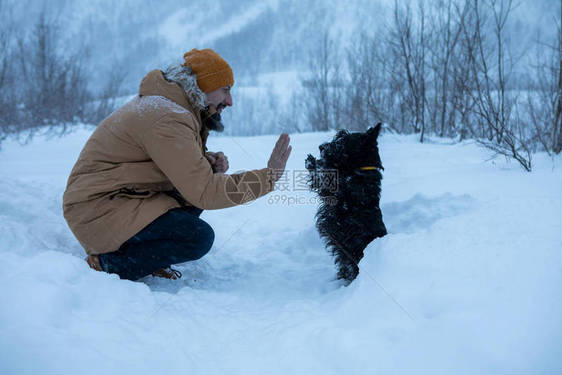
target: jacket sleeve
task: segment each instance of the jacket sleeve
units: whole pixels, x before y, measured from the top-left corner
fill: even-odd
[[[148,155],[169,179],[176,188],[189,203],[201,209],[220,209],[246,203],[262,196],[273,190],[274,183],[269,168],[265,168],[232,175],[213,173],[210,163],[204,156],[194,123],[183,116],[166,115],[141,134],[141,143]]]

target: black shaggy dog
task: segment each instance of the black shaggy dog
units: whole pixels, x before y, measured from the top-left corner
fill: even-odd
[[[309,154],[304,164],[310,173],[309,187],[318,193],[323,200],[316,215],[316,224],[321,237],[325,239],[327,248],[334,256],[338,271],[338,279],[343,279],[348,285],[356,278],[359,272],[358,262],[362,259],[365,247],[376,238],[386,235],[387,231],[383,221],[381,211],[379,207],[383,166],[379,155],[377,139],[381,128],[381,123],[363,133],[353,133],[343,130],[339,131],[331,142],[320,145],[320,156],[319,160]]]

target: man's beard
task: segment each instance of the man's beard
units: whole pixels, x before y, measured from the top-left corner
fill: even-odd
[[[213,105],[207,106],[201,113],[202,121],[204,126],[205,126],[210,130],[221,132],[224,130],[224,126],[221,121],[221,116],[218,110],[226,106],[220,103],[216,109]]]

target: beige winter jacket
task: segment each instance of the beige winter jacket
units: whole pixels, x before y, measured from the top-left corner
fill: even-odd
[[[165,212],[180,205],[182,198],[190,205],[203,209],[219,209],[234,206],[262,196],[271,191],[274,183],[268,168],[230,175],[214,173],[204,154],[208,131],[203,129],[198,106],[190,102],[183,89],[177,84],[166,81],[161,71],[156,70],[151,72],[142,80],[138,96],[105,119],[94,132],[84,147],[70,175],[63,199],[64,216],[69,226],[88,254],[97,254],[115,251],[127,240]],[[182,195],[179,199],[173,198],[170,192],[175,191]]]

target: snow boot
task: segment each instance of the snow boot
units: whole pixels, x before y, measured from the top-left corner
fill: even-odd
[[[98,255],[88,255],[85,259],[88,264],[90,267],[91,268],[97,271],[103,271],[103,270],[100,264]]]
[[[182,277],[182,273],[178,270],[172,269],[171,267],[167,267],[158,270],[152,273],[152,276],[157,277],[175,280],[180,278]]]
[[[170,267],[165,267],[167,268],[162,268],[152,273],[152,276],[157,277],[175,280],[182,277],[182,273],[178,270],[173,269]],[[104,271],[100,264],[98,255],[88,255],[85,259],[89,266],[93,269],[97,271]]]

